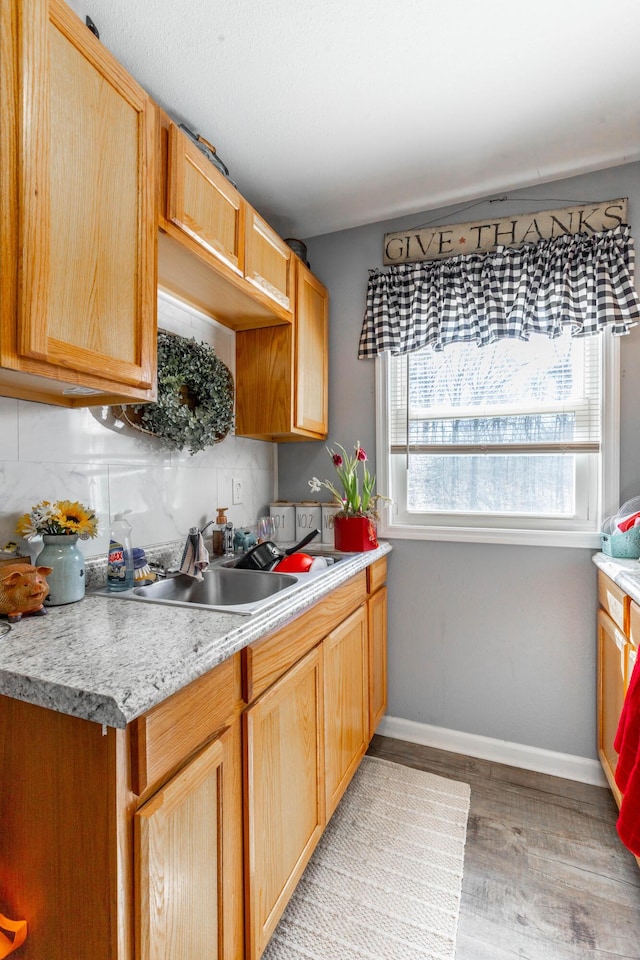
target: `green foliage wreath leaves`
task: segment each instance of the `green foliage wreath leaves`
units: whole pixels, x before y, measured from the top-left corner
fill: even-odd
[[[128,408],[134,414],[142,429],[160,438],[166,446],[179,451],[187,447],[192,455],[223,439],[233,426],[233,378],[228,368],[216,355],[212,348],[196,341],[160,331],[158,335],[158,388],[157,401],[149,404],[135,404]]]

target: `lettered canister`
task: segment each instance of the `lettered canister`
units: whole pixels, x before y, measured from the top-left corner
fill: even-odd
[[[309,533],[315,529],[321,530],[321,504],[317,502],[308,501],[295,504],[295,540],[298,541],[302,539]]]
[[[296,538],[295,515],[295,507],[293,503],[283,501],[270,504],[270,515],[274,520],[274,540],[277,542],[288,542],[293,543]]]
[[[340,508],[339,504],[323,504],[321,508],[322,525],[321,528],[322,535],[321,540],[323,544],[334,545],[334,535],[333,518]]]

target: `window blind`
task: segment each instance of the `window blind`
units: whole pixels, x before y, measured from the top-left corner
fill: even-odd
[[[392,453],[434,454],[594,453],[601,448],[601,336],[576,339],[567,334],[555,339],[537,336],[527,342],[503,340],[479,349],[472,343],[454,343],[439,353],[427,348],[403,356],[390,358],[390,440]]]

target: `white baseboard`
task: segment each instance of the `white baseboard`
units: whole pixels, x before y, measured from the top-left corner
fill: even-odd
[[[384,716],[375,732],[383,736],[415,743],[550,775],[598,786],[607,786],[607,782],[599,762],[595,760],[449,729],[388,716]]]

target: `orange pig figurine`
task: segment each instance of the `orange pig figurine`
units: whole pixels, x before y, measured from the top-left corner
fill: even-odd
[[[42,604],[50,591],[45,577],[52,572],[52,568],[47,566],[40,566],[36,567],[26,563],[14,563],[0,566],[0,614],[6,614],[10,623],[19,621],[23,614],[29,614],[43,615],[48,612]]]

